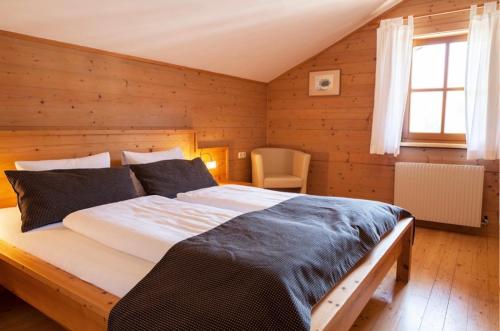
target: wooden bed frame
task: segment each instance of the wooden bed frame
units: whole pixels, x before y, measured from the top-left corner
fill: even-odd
[[[0,284],[66,328],[73,330],[106,330],[109,313],[119,298],[56,267],[34,256],[0,240]],[[80,156],[110,150],[114,163],[119,159],[119,151],[126,149],[131,150],[153,150],[180,145],[188,156],[195,155],[196,140],[194,130],[106,130],[88,131],[76,130],[56,131],[38,130],[0,131],[0,170],[13,168],[13,160],[61,158]],[[358,316],[394,263],[397,262],[397,279],[404,282],[409,280],[411,265],[411,250],[413,239],[414,220],[409,217],[400,221],[392,231],[346,276],[313,308],[311,330],[340,331],[348,331]],[[0,207],[12,206],[13,198],[12,193],[0,200]],[[0,193],[5,192],[5,184],[0,177]]]

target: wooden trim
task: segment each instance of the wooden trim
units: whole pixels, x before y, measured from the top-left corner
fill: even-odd
[[[0,127],[0,137],[21,136],[74,136],[83,135],[87,136],[94,135],[111,135],[144,134],[162,134],[166,135],[185,134],[191,134],[195,132],[195,130],[189,129],[171,129],[137,128],[113,128],[93,129],[74,127],[76,128],[66,128],[62,129],[47,127],[42,128],[24,127]]]
[[[466,140],[465,139],[465,135],[450,134],[430,133],[411,133],[407,132],[409,133],[405,133],[404,137],[401,142],[434,142],[440,143],[438,142],[448,143],[465,144]]]
[[[411,141],[407,142],[403,141],[400,146],[402,147],[429,148],[437,148],[458,149],[467,149],[467,145],[463,143],[454,143],[450,142],[444,143],[440,142],[438,143],[434,142],[416,141]]]
[[[447,89],[441,88],[416,88],[411,90],[411,92],[441,92],[445,90],[448,91],[464,91],[464,90],[463,86],[462,88],[445,88]]]
[[[415,222],[416,226],[424,228],[428,228],[437,230],[460,233],[464,234],[480,236],[483,230],[482,227],[473,227],[442,223],[423,220],[416,220]]]
[[[445,58],[444,79],[444,87],[442,104],[441,115],[441,133],[445,133],[445,128],[446,110],[448,91],[448,84],[449,62],[449,53],[450,55],[449,48],[450,44],[447,42],[445,45]]]
[[[414,38],[413,43],[414,46],[428,45],[432,44],[449,43],[462,41],[466,41],[468,36],[467,32],[463,33],[459,33],[451,35],[448,35],[438,34],[434,36],[430,36],[426,38],[418,37]]]
[[[466,27],[465,29],[451,30],[443,32],[436,32],[426,33],[415,35],[414,36],[414,40],[425,39],[435,38],[450,37],[461,35],[466,35],[468,34],[468,30]]]
[[[46,262],[0,240],[0,284],[65,327],[72,330],[106,330],[109,313],[119,298],[100,289]],[[398,278],[408,282],[411,260],[411,243],[414,219],[408,218],[400,221],[392,231],[344,278],[313,309],[311,330],[340,331],[348,331],[351,326],[395,261],[398,261]]]

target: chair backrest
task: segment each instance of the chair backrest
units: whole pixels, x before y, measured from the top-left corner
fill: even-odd
[[[257,148],[252,152],[262,155],[263,165],[263,169],[265,173],[293,174],[293,156],[295,151],[290,149],[278,148]]]

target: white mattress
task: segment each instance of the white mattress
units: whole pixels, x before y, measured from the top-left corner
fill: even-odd
[[[221,208],[228,209],[244,213],[260,210],[271,207],[288,199],[301,195],[294,193],[275,191],[248,186],[236,185],[221,185],[178,194],[177,199],[181,201],[206,205]]]
[[[150,271],[154,263],[144,260],[108,247],[66,228],[60,223],[47,226],[24,233],[21,232],[20,211],[16,208],[0,209],[0,239],[9,243],[51,264],[121,298]]]
[[[172,246],[179,242],[210,230],[223,223],[238,216],[240,212],[184,202],[155,195],[151,195],[80,210],[69,215],[63,221],[64,226],[80,234],[93,239],[107,246],[152,262],[158,262]]]

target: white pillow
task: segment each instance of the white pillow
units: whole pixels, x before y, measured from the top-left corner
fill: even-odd
[[[68,159],[52,160],[30,161],[16,161],[15,164],[17,170],[39,171],[59,169],[74,169],[97,168],[109,168],[111,164],[110,159],[110,154],[106,152],[90,156],[79,158]]]
[[[151,163],[164,160],[179,159],[185,159],[182,150],[178,147],[165,151],[151,152],[138,152],[122,151],[122,165]]]

